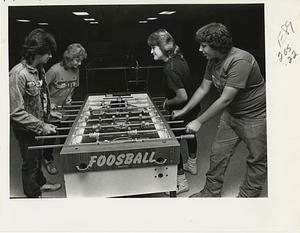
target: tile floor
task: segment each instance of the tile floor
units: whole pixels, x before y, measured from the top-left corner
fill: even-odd
[[[209,167],[209,156],[210,148],[214,138],[217,128],[219,117],[216,117],[205,124],[197,134],[198,142],[198,149],[197,153],[198,161],[198,173],[196,177],[186,172],[189,184],[189,191],[178,195],[178,198],[185,198],[203,188],[205,181],[205,174]],[[238,188],[243,181],[245,170],[245,159],[248,153],[247,149],[243,143],[238,146],[237,150],[232,158],[225,175],[225,181],[222,193],[222,198],[235,198],[238,192]],[[10,134],[10,198],[25,198],[22,190],[21,175],[21,167],[22,161],[17,142],[14,137],[13,133]],[[60,172],[56,175],[49,175],[44,169],[44,174],[48,180],[55,183],[57,182],[63,185],[62,189],[55,192],[47,192],[43,193],[43,198],[66,198],[66,194],[63,175],[59,157],[59,149],[55,149],[55,162]],[[211,92],[209,96],[203,100],[202,109],[205,110],[212,102],[216,97],[214,92]],[[169,198],[162,193],[151,194],[134,196],[130,196],[128,197],[143,198]],[[267,181],[264,185],[261,197],[268,197],[268,184]],[[182,152],[186,159],[187,154],[186,151],[186,142],[182,140]]]

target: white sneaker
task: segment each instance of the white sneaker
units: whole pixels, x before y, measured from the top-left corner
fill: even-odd
[[[193,175],[197,175],[198,170],[197,163],[195,165],[188,163],[184,163],[183,166],[184,171],[186,171],[192,174]]]
[[[52,175],[54,175],[58,174],[58,170],[56,166],[53,162],[53,160],[49,161],[45,160],[45,167],[48,173]]]
[[[189,191],[189,188],[187,179],[185,175],[185,174],[181,175],[178,175],[177,178],[177,186],[176,193],[177,195],[182,193],[185,192]],[[170,196],[170,191],[166,192],[165,191],[165,195]]]

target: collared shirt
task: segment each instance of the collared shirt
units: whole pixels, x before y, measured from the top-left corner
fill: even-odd
[[[12,127],[17,129],[33,131],[39,134],[42,132],[45,125],[44,118],[48,118],[50,113],[50,104],[49,93],[46,82],[45,77],[45,70],[41,64],[35,68],[28,65],[27,61],[23,59],[20,63],[13,67],[9,73],[10,111],[10,115],[11,123]]]

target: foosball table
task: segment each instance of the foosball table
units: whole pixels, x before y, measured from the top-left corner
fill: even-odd
[[[168,122],[154,101],[148,93],[117,93],[115,94],[88,94],[83,102],[60,152],[60,159],[63,169],[67,197],[115,197],[164,192],[170,192],[170,197],[176,197],[177,179],[177,166],[179,162],[180,150],[180,144],[172,131],[177,130],[182,130],[182,128],[171,128],[169,124],[177,121]],[[180,138],[194,137],[192,135],[186,135]]]

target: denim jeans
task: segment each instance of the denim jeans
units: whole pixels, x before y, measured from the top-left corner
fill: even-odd
[[[14,129],[14,133],[17,140],[18,140],[19,146],[23,161],[22,168],[22,176],[23,190],[26,197],[37,197],[41,195],[40,186],[43,186],[46,182],[46,178],[45,178],[41,169],[42,150],[32,149],[34,150],[28,150],[28,146],[34,146],[39,145],[37,140],[35,138],[36,134],[34,132]]]
[[[239,189],[239,196],[244,197],[258,197],[262,190],[262,186],[266,180],[267,172],[267,150],[266,127],[266,115],[265,113],[255,118],[236,118],[232,116],[225,110],[221,117],[216,136],[211,150],[210,159],[210,168],[206,175],[206,182],[204,190],[208,191],[213,194],[213,196],[220,194],[224,181],[224,175],[231,158],[241,140],[245,143],[249,153],[246,159],[246,172],[244,180]]]

